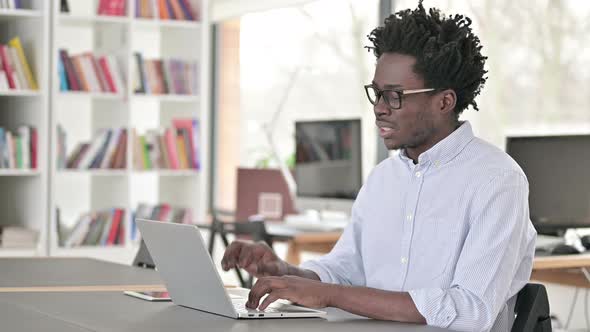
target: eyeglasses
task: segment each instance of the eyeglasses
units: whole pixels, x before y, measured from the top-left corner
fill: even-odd
[[[420,89],[402,90],[387,89],[381,90],[371,84],[364,86],[367,96],[371,104],[375,106],[379,103],[380,98],[382,97],[388,106],[392,109],[400,109],[402,106],[402,97],[408,95],[429,92],[437,90],[433,88]]]

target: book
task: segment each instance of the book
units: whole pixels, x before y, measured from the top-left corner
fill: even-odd
[[[69,13],[70,11],[69,7],[68,0],[60,0],[60,12],[63,13]]]
[[[37,169],[38,167],[38,132],[36,128],[34,127],[30,127],[30,159],[30,165],[31,169]]]
[[[117,60],[115,56],[111,55],[106,57],[106,60],[108,64],[108,68],[112,77],[113,78],[115,87],[116,93],[122,93],[126,90],[125,86],[125,82],[122,76],[121,75],[122,71],[121,71]]]
[[[114,213],[112,224],[109,233],[106,244],[109,245],[113,245],[117,243],[117,236],[120,232],[120,231],[124,217],[124,210],[120,209],[116,209]]]
[[[178,0],[168,0],[174,14],[175,19],[180,20],[186,20],[186,18],[180,4]]]
[[[27,79],[25,77],[24,70],[21,64],[20,64],[18,56],[16,50],[12,47],[8,47],[8,54],[10,58],[11,63],[15,71],[17,79],[19,83],[17,85],[19,89],[23,89],[26,90],[30,89]]]
[[[6,45],[0,45],[0,56],[2,64],[4,71],[6,74],[10,90],[11,89],[17,89],[17,82],[15,82],[16,78],[16,73],[11,63],[8,48]]]
[[[198,169],[199,165],[197,146],[198,138],[197,140],[198,130],[198,123],[196,119],[172,119],[173,126],[177,128],[186,130],[188,138],[185,144],[188,144],[188,150],[190,157],[190,162],[191,168]]]
[[[16,143],[13,136],[11,132],[7,131],[6,132],[5,137],[5,141],[6,147],[7,153],[6,151],[8,162],[8,168],[14,169],[17,167],[16,160]]]
[[[58,58],[58,73],[60,84],[60,91],[67,91],[71,89],[68,85],[67,77],[63,61],[60,56],[60,58]]]
[[[110,168],[117,169],[122,169],[126,168],[127,138],[127,129],[122,129],[122,130],[114,157],[110,165]]]
[[[9,90],[10,86],[9,88],[8,79],[6,73],[0,63],[0,91],[5,91]]]
[[[73,91],[81,91],[81,84],[77,75],[75,69],[71,60],[66,50],[61,49],[59,52],[60,58],[64,66],[64,69],[66,73],[67,81],[69,89]]]
[[[158,8],[160,16],[160,19],[165,20],[166,20],[170,19],[170,15],[168,11],[168,9],[166,5],[166,0],[157,0],[158,2]]]
[[[192,21],[196,20],[192,7],[190,4],[188,0],[178,0],[181,7],[183,13],[185,17],[185,19]]]
[[[19,37],[15,37],[9,41],[9,45],[15,49],[18,58],[21,66],[22,66],[27,83],[30,89],[34,90],[38,90],[38,86],[27,60]]]

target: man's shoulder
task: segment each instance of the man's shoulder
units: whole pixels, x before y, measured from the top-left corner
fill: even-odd
[[[466,148],[461,159],[459,162],[464,163],[476,172],[485,174],[489,177],[494,177],[502,175],[507,175],[526,178],[526,177],[521,167],[515,162],[513,158],[504,151],[496,146],[476,136]]]

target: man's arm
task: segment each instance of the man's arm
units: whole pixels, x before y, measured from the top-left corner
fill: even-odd
[[[251,290],[249,296],[248,307],[263,310],[270,304],[278,299],[285,299],[312,308],[335,307],[359,315],[376,319],[425,324],[426,320],[418,311],[410,295],[406,292],[394,292],[365,287],[349,286],[325,283],[315,280],[292,276],[284,276],[282,277],[271,277],[261,278]],[[262,296],[269,295],[260,303]]]
[[[517,171],[504,171],[477,190],[470,208],[470,227],[455,268],[455,273],[450,287],[444,288],[435,287],[410,290],[409,292],[417,308],[426,319],[427,324],[460,331],[487,331],[492,328],[502,310],[508,315],[502,321],[510,322],[514,320],[513,312],[506,307],[508,298],[516,294],[529,281],[534,251],[531,241],[533,234],[529,218],[528,203],[528,185],[525,177]]]
[[[473,208],[472,223],[455,270],[454,280],[449,288],[427,288],[412,290],[408,292],[393,292],[362,287],[329,284],[296,277],[261,278],[250,292],[249,307],[256,308],[263,295],[270,294],[260,305],[261,310],[277,299],[285,299],[307,306],[317,308],[332,306],[357,314],[372,318],[427,324],[462,331],[486,331],[491,329],[501,309],[505,306],[508,295],[516,294],[529,278],[532,265],[532,253],[523,241],[527,236],[530,224],[528,214],[528,187],[526,181],[521,175],[514,172],[500,175],[479,190]]]

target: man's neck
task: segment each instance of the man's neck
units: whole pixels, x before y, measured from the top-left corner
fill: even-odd
[[[428,141],[421,145],[416,147],[410,148],[406,148],[405,151],[407,157],[413,160],[413,164],[418,164],[419,156],[447,137],[460,127],[463,122],[456,122],[437,131],[432,136]]]

